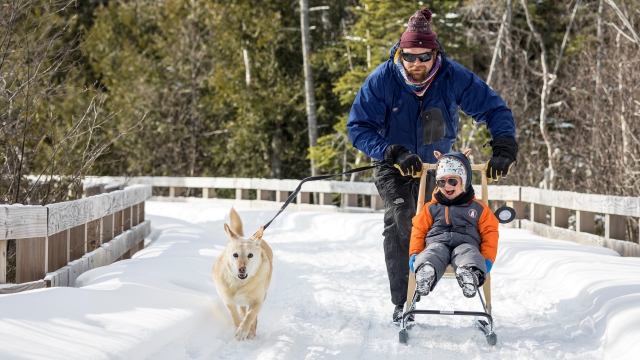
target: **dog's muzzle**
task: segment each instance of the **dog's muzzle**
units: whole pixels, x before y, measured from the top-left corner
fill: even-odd
[[[238,269],[238,278],[243,280],[247,278],[246,269],[246,267],[242,267]]]

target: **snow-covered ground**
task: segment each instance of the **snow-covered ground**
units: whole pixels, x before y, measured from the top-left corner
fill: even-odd
[[[228,240],[223,228],[229,209],[209,204],[165,203],[147,202],[147,217],[162,235],[133,258],[85,273],[78,280],[78,288],[53,288],[0,296],[0,359],[398,359],[402,358],[475,359],[638,359],[640,354],[640,258],[621,258],[611,250],[546,239],[520,229],[501,229],[500,249],[492,275],[493,312],[499,341],[495,347],[489,346],[481,332],[474,328],[470,318],[447,316],[418,316],[407,346],[398,343],[398,328],[390,323],[392,308],[382,250],[382,214],[284,212],[264,234],[274,253],[274,277],[259,318],[257,339],[237,343],[231,321],[211,279],[211,267]],[[419,308],[481,310],[479,299],[465,299],[455,280],[444,279],[430,296],[419,303]],[[276,212],[238,209],[249,234],[268,221]]]

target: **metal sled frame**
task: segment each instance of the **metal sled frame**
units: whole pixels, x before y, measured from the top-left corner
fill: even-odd
[[[411,302],[407,302],[406,307],[401,320],[401,329],[399,333],[399,339],[400,343],[406,344],[408,340],[408,329],[406,319],[412,315],[447,315],[474,316],[475,323],[476,327],[484,333],[489,344],[494,346],[497,342],[497,336],[494,331],[493,320],[491,313],[491,287],[490,274],[486,274],[486,279],[482,288],[484,295],[484,299],[480,291],[477,292],[485,312],[446,310],[417,310],[415,308],[419,294],[416,293],[416,285],[414,272],[410,272],[409,277],[408,292],[407,299],[412,299]],[[420,212],[424,206],[424,199],[426,188],[426,179],[427,169],[436,169],[436,164],[423,164],[423,172],[421,176],[416,215]],[[477,170],[481,171],[482,202],[488,205],[488,194],[487,179],[484,170],[484,164],[472,164],[472,171]],[[443,278],[455,277],[453,268],[450,264],[446,270]],[[484,321],[478,318],[484,318]]]

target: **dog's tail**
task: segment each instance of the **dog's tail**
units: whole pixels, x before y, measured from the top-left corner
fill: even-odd
[[[233,232],[237,235],[243,237],[244,237],[243,226],[242,221],[240,217],[233,207],[232,207],[230,211],[230,227]]]

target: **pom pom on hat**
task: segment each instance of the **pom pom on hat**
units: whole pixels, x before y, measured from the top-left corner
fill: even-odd
[[[408,27],[402,35],[400,43],[400,48],[415,48],[436,49],[440,48],[439,44],[436,42],[437,34],[431,29],[432,12],[426,7],[423,9],[415,12],[410,18],[408,22]]]

